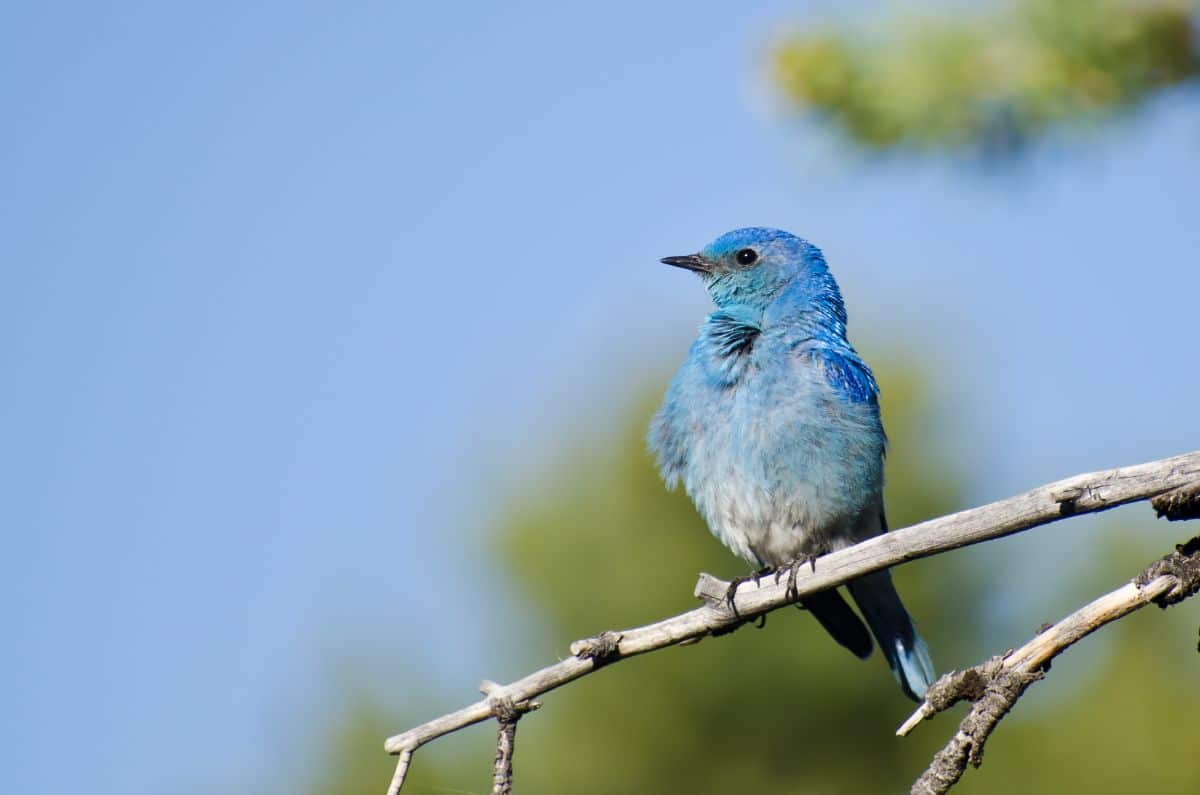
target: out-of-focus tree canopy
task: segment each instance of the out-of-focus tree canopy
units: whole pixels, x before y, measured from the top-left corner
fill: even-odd
[[[1012,150],[1057,125],[1097,121],[1130,109],[1165,88],[1200,77],[1200,49],[1195,0],[1019,0],[999,10],[954,10],[940,15],[895,19],[878,31],[835,31],[797,32],[785,38],[773,52],[773,74],[785,97],[799,108],[813,111],[833,123],[848,140],[873,151],[895,148]]]
[[[812,618],[792,609],[771,614],[764,629],[742,628],[735,635],[634,660],[546,697],[546,708],[523,724],[517,753],[521,788],[527,792],[690,792],[889,791],[916,770],[908,748],[893,739],[894,725],[912,710],[878,654],[863,663],[832,642]],[[657,394],[631,412],[627,428],[592,448],[584,438],[569,444],[558,476],[518,500],[499,537],[500,548],[560,648],[601,628],[643,624],[694,607],[690,593],[699,570],[732,576],[748,573],[746,567],[711,536],[685,494],[666,491],[645,450],[644,435]],[[887,393],[885,418],[893,441],[891,517],[902,523],[959,507],[961,481],[932,425],[925,383],[911,371],[893,369],[879,373]],[[949,561],[933,560],[896,572],[898,585],[927,637],[945,659],[960,659],[972,634],[944,632],[944,620],[967,622],[980,599],[982,581]],[[957,593],[955,604],[933,608],[942,587]],[[913,747],[928,746],[931,739],[918,739]]]
[[[691,793],[720,792],[871,793],[904,791],[955,729],[961,707],[900,740],[891,733],[911,709],[879,658],[859,662],[829,639],[809,616],[785,609],[770,615],[767,626],[622,663],[545,696],[543,709],[519,725],[515,782],[521,793]],[[1115,0],[1020,0],[1003,10],[959,8],[941,17],[881,26],[877,35],[826,31],[793,34],[773,50],[773,75],[793,104],[826,117],[842,138],[870,150],[1011,150],[1058,126],[1120,116],[1157,92],[1200,77],[1195,2]],[[695,606],[689,595],[699,570],[733,577],[745,567],[711,537],[684,494],[666,492],[644,449],[643,435],[656,395],[635,406],[619,432],[568,436],[546,455],[535,486],[513,497],[499,520],[495,546],[530,611],[520,619],[543,630],[545,644],[496,661],[496,671],[541,667],[578,637],[655,620]],[[984,769],[968,772],[955,793],[1062,792],[1200,792],[1195,716],[1200,713],[1194,607],[1142,611],[1066,653],[1044,684],[1036,684],[990,740]],[[893,363],[879,371],[889,438],[887,505],[893,528],[963,506],[963,484],[972,478],[970,451],[952,442],[921,374],[867,350],[869,361]],[[969,665],[1024,641],[1051,612],[1028,617],[1028,632],[1014,637],[983,637],[979,618],[1025,585],[992,577],[985,565],[987,547],[924,560],[894,571],[899,587],[929,642],[938,670]],[[383,719],[378,709],[361,700],[347,708],[306,791],[318,795],[382,792],[391,768],[379,750],[382,737],[461,705],[417,703]],[[484,792],[489,781],[492,725],[442,739],[417,753],[405,792]],[[1102,547],[1095,554],[1096,579],[1072,595],[1081,604],[1149,563],[1143,554]],[[408,693],[424,693],[419,674],[397,684]]]
[[[807,614],[785,609],[771,615],[764,629],[743,628],[733,635],[624,662],[544,696],[544,708],[519,724],[515,781],[522,793],[872,793],[904,791],[957,725],[959,708],[900,740],[892,732],[914,706],[903,698],[878,654],[863,663],[839,648]],[[548,450],[536,485],[514,496],[496,537],[497,549],[530,611],[521,618],[543,629],[548,645],[517,651],[524,659],[491,661],[496,670],[532,670],[565,651],[570,641],[602,630],[646,623],[695,606],[690,594],[698,570],[737,576],[746,568],[711,537],[684,494],[666,492],[645,451],[643,437],[653,401],[635,404],[619,433],[567,435],[557,449]],[[1200,713],[1192,610],[1146,611],[1102,632],[1114,645],[1088,668],[1089,649],[1106,648],[1094,639],[1067,653],[1044,684],[1036,685],[992,738],[984,768],[969,772],[956,793],[1006,793],[1035,786],[1036,792],[1200,792],[1200,763],[1195,752],[1194,715]],[[961,479],[971,471],[966,454],[952,455],[949,425],[929,401],[928,383],[912,370],[895,366],[896,357],[871,356],[892,366],[880,368],[885,418],[892,442],[889,463],[888,510],[896,527],[962,506]],[[1029,616],[1021,637],[984,637],[980,622],[985,601],[1001,600],[1023,585],[989,576],[984,547],[929,559],[894,570],[898,585],[927,638],[939,669],[965,666],[1025,640],[1048,615]],[[436,713],[429,703],[381,721],[379,711],[360,701],[333,732],[323,764],[309,791],[317,795],[382,792],[391,770],[379,749],[382,735],[415,725]],[[484,792],[489,780],[494,724],[447,737],[416,754],[406,793]],[[1098,553],[1096,570],[1113,574],[1077,595],[1080,603],[1149,562],[1137,554],[1122,563]],[[407,676],[395,684],[406,692],[422,692],[421,682]]]

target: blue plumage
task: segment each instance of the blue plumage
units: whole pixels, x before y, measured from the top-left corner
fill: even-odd
[[[718,309],[709,315],[650,427],[649,442],[669,487],[681,481],[715,535],[735,553],[757,567],[779,566],[841,548],[886,531],[882,496],[885,443],[873,373],[846,339],[846,314],[840,292],[818,248],[780,229],[746,228],[723,235],[697,254],[666,258],[662,261],[699,273]],[[849,583],[848,588],[907,696],[919,699],[935,677],[928,653],[885,570]],[[804,603],[836,640],[862,658],[870,653],[871,641],[858,618],[835,590],[807,598]]]

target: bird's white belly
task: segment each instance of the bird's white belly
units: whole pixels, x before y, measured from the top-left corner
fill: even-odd
[[[774,494],[759,484],[741,476],[733,467],[727,467],[721,476],[706,479],[692,494],[714,535],[737,555],[754,566],[777,566],[787,564],[805,556],[821,554],[834,548],[833,540],[837,534],[823,520],[821,495],[814,484],[802,483],[789,487],[787,494]]]

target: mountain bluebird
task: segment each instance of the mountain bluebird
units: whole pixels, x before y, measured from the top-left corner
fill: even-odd
[[[887,531],[882,497],[885,444],[874,374],[846,339],[846,313],[838,287],[819,248],[782,230],[748,227],[724,234],[697,254],[664,258],[662,262],[698,273],[716,305],[671,384],[649,431],[649,443],[669,488],[681,482],[718,540],[755,567],[783,569]],[[906,696],[920,701],[935,675],[928,651],[885,570],[859,578],[847,586]],[[873,645],[864,625],[836,589],[804,597],[804,605],[836,640],[862,659],[870,655]]]

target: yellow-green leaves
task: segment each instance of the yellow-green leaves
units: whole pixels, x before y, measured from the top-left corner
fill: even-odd
[[[1160,89],[1200,76],[1200,43],[1194,16],[1196,4],[1185,0],[1021,0],[996,13],[957,12],[954,18],[895,20],[878,35],[837,31],[803,32],[786,37],[772,53],[773,76],[789,103],[827,118],[854,143],[873,150],[906,147],[919,149],[1014,148],[1059,123],[1095,121],[1142,101]]]

